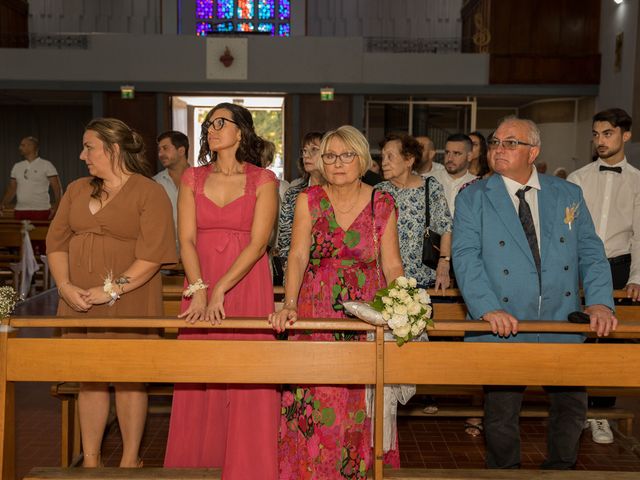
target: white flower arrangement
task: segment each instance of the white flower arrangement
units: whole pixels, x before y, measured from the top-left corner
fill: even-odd
[[[0,289],[0,318],[7,318],[13,311],[16,305],[20,298],[13,287],[9,286],[2,286]]]
[[[408,278],[401,276],[396,279],[387,287],[379,290],[370,304],[372,308],[382,313],[383,318],[391,329],[398,345],[401,346],[422,334],[428,325],[433,325],[432,314],[432,308],[430,298],[426,290],[417,287],[416,278]]]

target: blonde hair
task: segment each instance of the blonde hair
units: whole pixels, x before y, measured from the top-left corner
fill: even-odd
[[[344,125],[336,129],[328,132],[323,136],[320,147],[320,153],[321,155],[327,152],[328,144],[331,139],[336,138],[340,140],[353,150],[357,155],[360,168],[360,176],[363,176],[366,171],[371,167],[372,159],[369,150],[369,143],[363,134],[357,129],[350,125]],[[325,170],[325,165],[320,155],[317,165],[318,170],[326,177]]]

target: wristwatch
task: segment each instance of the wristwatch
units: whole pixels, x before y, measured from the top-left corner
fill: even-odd
[[[440,256],[439,259],[443,259],[447,261],[450,261],[451,259],[451,257],[449,256]]]

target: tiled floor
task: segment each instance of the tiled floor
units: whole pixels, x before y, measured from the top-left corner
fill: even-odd
[[[484,443],[482,437],[473,438],[463,432],[462,419],[422,418],[404,418],[399,419],[398,426],[402,466],[418,468],[484,468]],[[49,395],[49,386],[42,384],[20,384],[16,389],[17,453],[17,479],[22,478],[33,466],[59,466],[60,432],[59,403]],[[592,442],[589,431],[584,431],[577,469],[640,471],[640,458],[632,451],[639,443],[633,438],[623,438],[616,433],[616,442],[611,445],[598,445]],[[169,414],[150,414],[141,450],[145,466],[161,466],[168,429]],[[536,469],[544,458],[546,439],[545,421],[534,419],[523,419],[521,423],[522,441],[522,467]],[[108,466],[118,466],[121,450],[121,442],[116,422],[106,437],[103,447],[104,462]]]
[[[398,427],[402,465],[406,467],[427,468],[483,468],[484,442],[482,437],[470,437],[463,432],[463,419],[417,418],[400,417]],[[49,384],[24,383],[16,385],[16,478],[20,479],[34,466],[56,466],[60,464],[60,402],[49,395]],[[616,442],[611,445],[598,445],[592,442],[589,430],[584,432],[577,469],[640,471],[640,443],[635,439],[640,437],[640,421],[635,421],[634,426],[634,437],[624,438],[616,433]],[[142,444],[141,453],[146,467],[161,466],[168,429],[169,414],[150,414]],[[546,441],[545,420],[523,419],[521,423],[522,441],[522,467],[536,469],[544,458]],[[103,447],[103,456],[106,466],[118,466],[121,450],[121,442],[116,422],[106,437]],[[640,419],[640,398],[627,397],[618,399],[618,406],[633,409],[636,413],[636,418]],[[30,311],[27,305],[17,312],[23,315],[42,314],[42,310]],[[49,304],[45,310],[55,309],[54,302],[43,296],[42,300]],[[33,335],[49,336],[49,331],[29,332]],[[163,402],[154,398],[151,402]]]

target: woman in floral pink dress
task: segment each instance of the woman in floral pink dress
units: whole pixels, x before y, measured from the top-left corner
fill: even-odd
[[[286,275],[284,309],[270,315],[270,321],[279,332],[300,318],[344,318],[342,302],[349,300],[371,300],[379,288],[403,273],[398,244],[395,206],[391,196],[383,192],[373,192],[371,187],[361,182],[361,177],[369,168],[371,161],[366,138],[352,126],[344,126],[325,135],[322,142],[319,166],[327,181],[327,185],[310,187],[299,195],[296,205],[291,246]],[[280,480],[364,478],[373,462],[371,443],[371,422],[366,413],[364,386],[292,386],[284,389],[280,427],[279,458]],[[290,340],[365,341],[365,334],[346,332],[289,335]],[[396,448],[385,455],[386,463],[399,467],[399,454]]]

